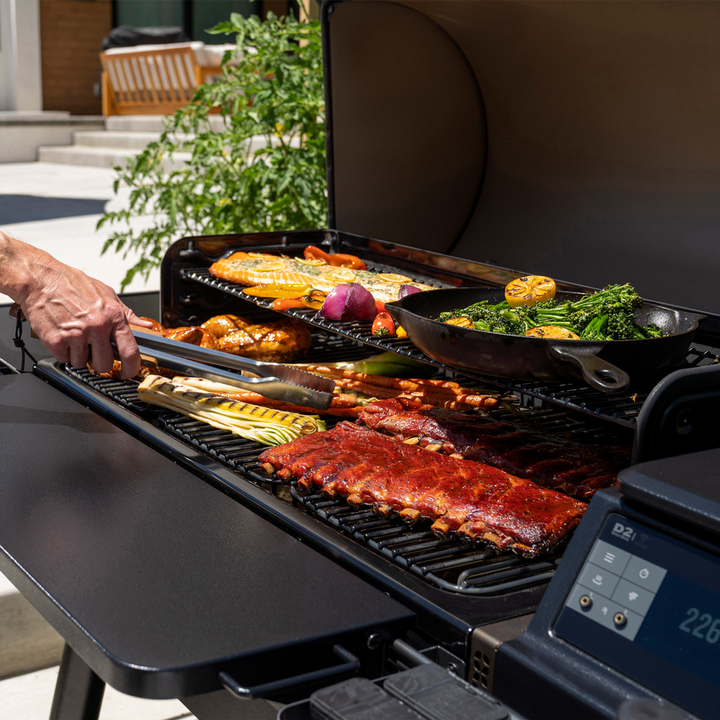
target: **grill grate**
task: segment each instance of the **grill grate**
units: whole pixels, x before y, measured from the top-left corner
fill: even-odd
[[[574,382],[548,383],[488,377],[463,371],[457,371],[465,376],[526,398],[535,398],[629,428],[634,428],[643,403],[664,374],[647,376],[633,383],[626,392],[609,395],[593,389],[583,384]],[[308,309],[291,309],[283,312],[318,327],[383,351],[391,351],[442,369],[446,368],[443,364],[427,356],[409,340],[395,338],[381,339],[371,335],[371,322],[333,322],[315,319],[315,311]],[[183,270],[183,278],[208,286],[270,309],[273,301],[244,295],[242,286],[214,278],[207,269]],[[717,349],[693,344],[682,367],[698,367],[712,364],[720,361]],[[666,374],[678,368],[671,368]]]
[[[409,529],[399,521],[379,517],[371,510],[353,509],[343,501],[327,499],[320,493],[303,496],[294,484],[290,494],[298,502],[337,528],[417,575],[446,590],[467,595],[489,595],[516,590],[531,584],[550,581],[561,555],[556,553],[541,560],[527,560],[511,554],[499,554],[453,539],[437,539],[430,530]]]
[[[383,518],[366,508],[354,509],[341,499],[328,499],[321,494],[303,495],[294,484],[289,485],[274,476],[268,476],[256,460],[263,446],[177,413],[152,406],[139,399],[136,382],[99,377],[86,369],[74,369],[68,366],[64,369],[67,374],[207,456],[245,480],[253,483],[326,522],[337,530],[431,584],[448,591],[470,596],[491,596],[548,582],[560,560],[560,552],[538,559],[525,559],[510,553],[499,554],[459,539],[439,539],[425,526],[409,528],[397,517]],[[553,407],[522,407],[503,409],[493,414],[506,419],[517,413],[551,432],[599,442],[617,441],[603,426],[594,427]],[[328,418],[328,427],[338,419]]]

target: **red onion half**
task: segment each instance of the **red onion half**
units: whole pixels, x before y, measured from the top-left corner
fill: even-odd
[[[400,288],[398,297],[401,299],[408,295],[417,293],[422,291],[415,286],[406,284],[402,284]]]
[[[374,298],[368,290],[359,284],[355,283],[337,285],[327,296],[318,314],[329,320],[372,320],[377,312]]]

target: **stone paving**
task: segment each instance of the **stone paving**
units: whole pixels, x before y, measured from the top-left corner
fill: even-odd
[[[125,259],[111,251],[104,256],[100,255],[103,244],[113,229],[107,226],[98,231],[95,226],[105,210],[125,208],[130,194],[128,188],[120,188],[118,195],[114,194],[112,188],[116,175],[112,169],[51,163],[35,162],[0,164],[0,228],[6,233],[46,250],[65,263],[72,265],[97,278],[119,291],[121,281],[126,271],[134,262],[131,258]],[[137,277],[125,292],[155,291],[159,289],[159,271],[154,271],[147,282]],[[154,221],[152,216],[133,219],[133,227],[149,227]],[[0,304],[10,302],[8,297],[0,294]]]

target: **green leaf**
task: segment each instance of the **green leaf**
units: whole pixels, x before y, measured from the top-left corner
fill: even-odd
[[[125,225],[105,242],[102,253],[112,249],[126,258],[131,251],[139,257],[123,279],[123,289],[137,276],[146,278],[158,266],[171,243],[181,236],[303,229],[327,226],[325,163],[325,122],[320,31],[319,22],[302,23],[291,17],[262,21],[256,16],[247,18],[233,12],[229,21],[213,28],[212,33],[235,33],[238,53],[226,53],[223,62],[224,80],[197,88],[192,103],[165,120],[166,127],[159,140],[151,144],[123,168],[116,168],[115,193],[123,185],[130,187],[129,210],[106,213],[98,223],[98,228],[111,224]],[[181,169],[165,173],[163,163],[179,151],[190,154],[189,163]],[[132,218],[150,214],[156,219],[153,228],[138,230],[131,225]],[[213,130],[208,117],[212,109],[226,120],[221,133]],[[251,139],[265,137],[266,147],[251,151]],[[227,65],[232,55],[240,58],[236,67]]]

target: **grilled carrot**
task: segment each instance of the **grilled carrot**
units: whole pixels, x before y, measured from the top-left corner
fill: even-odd
[[[495,395],[488,395],[469,392],[460,388],[422,387],[417,390],[401,390],[369,384],[343,378],[338,378],[335,385],[347,391],[357,392],[370,397],[385,399],[403,397],[415,400],[425,404],[456,409],[492,409],[499,405],[499,397]]]
[[[497,407],[500,401],[498,397],[489,395],[458,395],[446,396],[438,395],[428,396],[421,393],[401,393],[395,397],[412,399],[422,403],[450,409],[468,410],[475,409],[492,409]]]
[[[422,386],[444,387],[451,388],[458,388],[459,384],[457,382],[432,379],[405,379],[376,375],[337,368],[333,368],[321,365],[304,365],[304,369],[315,373],[364,382],[364,383],[402,390],[415,390]]]
[[[172,381],[178,385],[192,388],[240,402],[257,405],[287,412],[306,413],[317,414],[317,410],[302,406],[286,403],[268,398],[254,392],[240,390],[233,386],[222,383],[218,383],[201,378],[176,376]],[[362,409],[358,404],[358,398],[354,395],[346,393],[334,393],[332,400],[331,408],[323,412],[327,414],[350,415],[358,414]],[[352,413],[338,412],[346,410],[352,410]]]
[[[346,390],[351,390],[360,393],[369,397],[382,398],[391,398],[396,397],[402,391],[395,388],[379,385],[368,384],[357,380],[352,380],[340,378],[336,380],[336,386]]]

